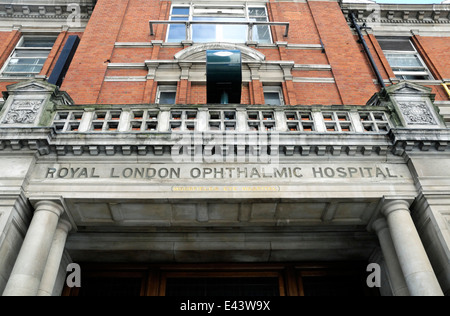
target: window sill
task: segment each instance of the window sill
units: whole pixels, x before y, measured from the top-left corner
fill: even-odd
[[[390,78],[389,80],[385,79],[384,78],[384,83],[387,84],[397,84],[401,82],[406,81],[422,85],[441,85],[443,81],[439,80],[404,80],[400,79]],[[373,80],[374,84],[378,84],[378,81],[375,79]]]
[[[149,42],[115,42],[115,48],[150,48],[154,46],[161,46],[167,48],[183,48],[187,46],[193,46],[202,45],[206,43],[198,43],[191,41],[183,41],[181,42],[164,42],[156,44]],[[266,48],[275,48],[284,47],[288,49],[313,50],[323,50],[322,46],[319,44],[297,44],[284,42],[270,43],[265,43],[249,42],[245,43],[229,43],[248,47],[265,49]]]
[[[35,75],[28,77],[19,76],[15,77],[7,77],[0,75],[0,82],[21,81],[19,82],[35,79],[42,80],[49,79],[44,75]]]

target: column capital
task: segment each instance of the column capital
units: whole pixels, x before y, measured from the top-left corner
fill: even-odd
[[[58,217],[62,215],[64,212],[64,207],[60,204],[54,201],[48,200],[42,200],[36,202],[34,208],[35,206],[35,213],[41,211],[45,211],[55,213]]]
[[[412,202],[407,199],[401,198],[384,198],[383,201],[382,209],[381,210],[382,214],[386,216],[386,217],[391,213],[395,211],[399,211],[400,210],[410,212],[409,208]]]

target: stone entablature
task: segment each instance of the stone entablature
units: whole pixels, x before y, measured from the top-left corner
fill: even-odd
[[[86,1],[75,1],[8,1],[0,3],[0,18],[12,18],[27,19],[31,18],[36,19],[36,18],[43,19],[66,19],[75,11],[73,11],[76,5],[80,10],[76,12],[81,19],[89,19],[93,11],[96,2],[92,0]]]
[[[377,23],[399,23],[422,24],[446,24],[450,23],[450,4],[417,5],[411,4],[401,4],[403,5],[391,4],[363,3],[342,3],[341,7],[345,16],[348,16],[349,12],[354,12],[358,22]]]
[[[67,30],[83,32],[93,12],[96,2],[95,0],[77,0],[71,1],[67,0],[43,1],[26,1],[0,1],[0,30],[4,31],[19,30],[24,33],[31,33],[39,31],[46,32],[60,32],[61,30]]]
[[[366,106],[261,106],[208,104],[202,105],[108,105],[76,106],[66,93],[59,91],[57,87],[39,79],[8,86],[7,99],[0,113],[0,148],[38,150],[41,155],[56,153],[60,155],[129,155],[133,154],[161,156],[174,154],[211,156],[218,154],[225,156],[231,154],[240,157],[250,153],[255,156],[265,155],[281,157],[302,156],[378,155],[383,156],[390,152],[401,156],[405,151],[446,151],[450,140],[450,131],[446,127],[433,100],[431,89],[407,82],[391,86],[373,96]]]

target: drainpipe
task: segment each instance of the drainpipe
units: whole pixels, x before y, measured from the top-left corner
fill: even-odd
[[[383,79],[381,75],[369,49],[362,34],[360,27],[356,22],[355,14],[351,11],[350,16],[353,26],[358,34],[360,42],[362,43],[365,51],[368,57],[373,69],[382,88],[386,87],[384,83]]]

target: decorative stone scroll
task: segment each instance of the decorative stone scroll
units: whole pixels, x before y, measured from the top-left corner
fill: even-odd
[[[401,111],[408,125],[438,125],[426,102],[399,102],[400,111]]]
[[[11,105],[10,108],[2,122],[4,124],[32,124],[34,123],[43,104],[45,100],[14,100]]]

